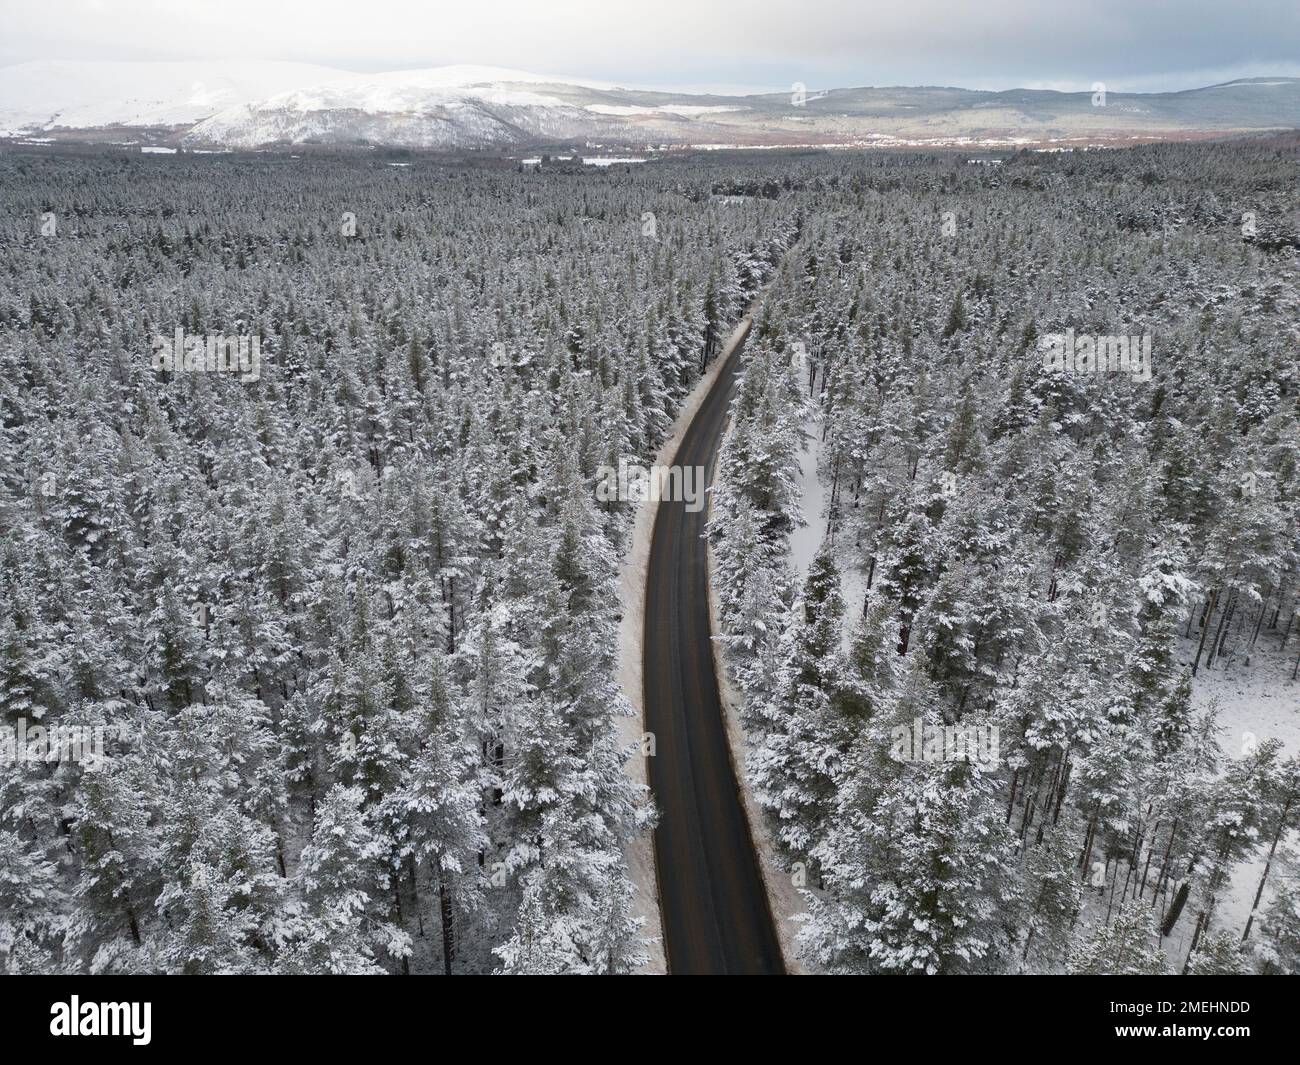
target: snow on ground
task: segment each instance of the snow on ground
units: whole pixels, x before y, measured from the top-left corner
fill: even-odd
[[[804,424],[805,444],[800,457],[800,475],[799,479],[800,501],[805,524],[794,530],[790,537],[790,562],[800,579],[806,576],[812,561],[825,538],[827,523],[825,511],[827,494],[819,473],[820,458],[822,446],[822,420],[814,407]]]
[[[820,474],[820,462],[822,450],[822,421],[819,410],[814,404],[804,425],[806,440],[800,459],[800,503],[805,524],[795,530],[790,536],[790,562],[799,578],[805,577],[816,554],[826,537],[828,526],[828,489]],[[845,604],[846,618],[861,612],[865,590],[865,574],[858,568],[859,560],[844,543],[836,545],[835,560],[840,572],[841,591]],[[846,647],[851,643],[853,627],[845,624],[843,634]]]
[[[742,106],[710,105],[691,105],[681,104],[652,106],[642,105],[587,104],[583,110],[599,115],[614,116],[658,115],[667,114],[690,118],[716,113],[742,111],[749,109]]]
[[[1279,652],[1280,633],[1262,632],[1249,665],[1239,656],[1223,669],[1217,661],[1209,671],[1202,666],[1193,682],[1193,708],[1202,711],[1214,708],[1220,728],[1220,743],[1225,758],[1241,756],[1243,744],[1275,738],[1284,742],[1284,758],[1300,752],[1300,684],[1290,679],[1298,644],[1293,632],[1288,651]],[[1270,838],[1265,835],[1252,859],[1239,863],[1216,904],[1212,925],[1238,936],[1244,931],[1264,867]],[[1199,897],[1194,893],[1170,936],[1159,939],[1172,971],[1180,971],[1186,959],[1199,910]],[[1288,867],[1282,859],[1286,840],[1282,841],[1256,915],[1256,924],[1272,898],[1272,890],[1282,878],[1295,876],[1300,870]],[[1196,639],[1180,639],[1177,653],[1180,663],[1189,668],[1196,655]],[[1093,893],[1085,893],[1085,912],[1102,916],[1106,911],[1106,900]],[[1157,923],[1168,905],[1175,885],[1171,885],[1155,909]]]
[[[473,86],[448,86],[414,77],[401,79],[388,76],[377,76],[353,83],[335,83],[291,90],[268,98],[252,105],[257,110],[304,112],[333,111],[357,111],[369,114],[383,114],[427,111],[439,107],[461,107],[479,103],[503,107],[565,107],[564,102],[557,97],[499,85]]]
[[[1200,711],[1214,707],[1221,730],[1220,743],[1226,756],[1239,757],[1245,743],[1279,739],[1284,745],[1283,758],[1300,754],[1300,682],[1291,679],[1300,636],[1293,630],[1286,649],[1278,650],[1282,633],[1265,630],[1260,634],[1248,665],[1240,654],[1228,659],[1225,668],[1217,660],[1209,670],[1201,666],[1193,683],[1193,706]],[[1238,933],[1244,930],[1264,866],[1269,841],[1264,839],[1255,857],[1236,866],[1229,887],[1215,911],[1216,925]],[[1293,875],[1299,871],[1273,865],[1259,910],[1266,909],[1279,876]],[[1180,640],[1179,661],[1189,666],[1195,657],[1196,640]],[[1184,938],[1190,933],[1191,921],[1185,912],[1180,921]],[[1179,966],[1186,955],[1186,944],[1180,940]],[[1248,632],[1241,641],[1243,647],[1249,638]]]
[[[750,110],[745,106],[721,105],[696,105],[673,104],[669,105],[660,105],[657,110],[664,113],[676,115],[683,117],[697,117],[703,115]]]
[[[1300,646],[1300,632],[1293,626],[1286,650],[1279,650],[1282,632],[1262,629],[1248,665],[1240,654],[1228,660],[1225,668],[1217,659],[1208,670],[1202,665],[1193,683],[1193,705],[1200,710],[1217,704],[1218,720],[1224,731],[1221,741],[1229,754],[1238,754],[1249,733],[1260,742],[1273,738],[1283,741],[1286,757],[1300,753],[1300,680],[1292,680],[1292,673]],[[1180,640],[1179,660],[1188,666],[1195,657],[1196,640]]]

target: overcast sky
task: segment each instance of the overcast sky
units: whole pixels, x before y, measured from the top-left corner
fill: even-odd
[[[368,72],[462,63],[508,66],[541,73],[574,75],[632,86],[784,90],[797,80],[812,89],[839,86],[931,84],[993,89],[1026,86],[1079,90],[1103,80],[1111,91],[1182,89],[1243,76],[1271,74],[1300,75],[1300,0],[916,0],[642,0],[636,4],[603,0],[0,0],[0,66],[35,59],[174,60],[287,59]]]

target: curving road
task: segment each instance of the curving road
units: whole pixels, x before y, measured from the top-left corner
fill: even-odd
[[[656,737],[656,756],[648,759],[649,781],[661,813],[654,841],[667,965],[671,974],[782,974],[785,967],[731,762],[714,667],[707,589],[706,510],[690,513],[682,502],[660,502],[654,523],[647,576],[643,656],[645,727]],[[680,467],[701,466],[711,478],[748,328],[740,336],[684,437],[672,463]]]

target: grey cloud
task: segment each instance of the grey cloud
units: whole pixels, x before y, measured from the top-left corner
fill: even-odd
[[[6,12],[0,64],[35,59],[289,59],[370,71],[468,62],[606,79],[628,84],[786,86],[797,80],[813,85],[945,84],[984,88],[1036,85],[1082,89],[1101,79],[1117,90],[1178,88],[1250,73],[1297,73],[1300,54],[1300,6],[1293,0],[1259,0],[1239,5],[1203,0],[1104,0],[1075,5],[1026,0],[910,0],[888,3],[835,0],[663,0],[633,7],[604,0],[476,0],[471,4],[441,0],[368,0],[364,3],[230,0],[220,4],[178,0],[51,0]]]

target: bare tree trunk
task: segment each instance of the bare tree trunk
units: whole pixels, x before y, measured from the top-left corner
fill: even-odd
[[[1153,900],[1152,904],[1154,908],[1161,891],[1168,880],[1168,872],[1170,855],[1180,820],[1176,818],[1171,827],[1169,839],[1162,860],[1161,868],[1157,883],[1153,888]]]
[[[423,920],[423,912],[419,893],[417,871],[413,854],[408,856],[408,874],[410,879],[413,902],[417,919],[417,931],[420,938],[425,937],[425,932]]]
[[[1136,896],[1139,899],[1143,897],[1155,848],[1155,844],[1158,839],[1158,834],[1161,822],[1157,821],[1152,830],[1152,846],[1148,849],[1146,859],[1144,865],[1141,879],[1137,889]]]
[[[403,910],[400,891],[400,879],[395,878],[393,886],[394,896],[393,900],[396,923],[399,928],[404,928]],[[409,955],[401,958],[401,970],[403,975],[410,975]]]
[[[1249,916],[1242,937],[1242,943],[1246,941],[1250,933],[1266,884],[1279,842],[1286,830],[1288,817],[1295,800],[1295,795],[1290,795],[1287,800],[1279,819],[1278,825],[1273,838]]]
[[[1259,636],[1266,611],[1268,600],[1271,596],[1273,590],[1270,590],[1261,603],[1257,620],[1247,651],[1247,660],[1249,663],[1249,654],[1253,649]]]
[[[1087,875],[1088,865],[1094,844],[1100,803],[1098,802],[1091,817],[1086,834],[1084,848],[1079,865],[1085,876]]]
[[[1208,921],[1206,913],[1202,912],[1198,917],[1197,922],[1184,964],[1181,971],[1182,975],[1186,975],[1189,967],[1191,958]]]
[[[1163,923],[1161,936],[1166,937],[1170,935],[1186,903],[1190,890],[1190,881],[1184,881],[1178,890]]]
[[[1022,849],[1026,837],[1029,823],[1033,813],[1041,786],[1042,771],[1040,766],[1033,775],[1032,780],[1033,792],[1026,803],[1019,832]]]
[[[1108,927],[1111,917],[1113,908],[1115,889],[1118,879],[1117,871],[1116,874],[1110,877],[1110,888],[1104,925]],[[1106,864],[1106,870],[1109,871],[1109,861]],[[1104,884],[1102,890],[1105,890]]]
[[[1068,747],[1063,756],[1064,762],[1064,767],[1053,813],[1053,826],[1059,824],[1059,819],[1064,799],[1067,793],[1069,780],[1072,769],[1070,761],[1070,751]]]
[[[452,975],[452,964],[455,956],[454,941],[454,916],[451,898],[446,886],[445,879],[440,876],[438,887],[442,933],[444,972],[448,976]]]
[[[1197,674],[1209,627],[1218,593],[1218,588],[1211,590],[1208,599],[1205,619],[1202,626],[1200,639],[1197,652],[1193,663],[1191,673],[1194,678]]]
[[[1230,596],[1224,612],[1220,620],[1219,632],[1215,633],[1217,646],[1212,646],[1210,656],[1207,660],[1207,669],[1216,656],[1222,658],[1225,645],[1231,630],[1231,623],[1236,614],[1236,610],[1239,599],[1239,592],[1235,588]]]

